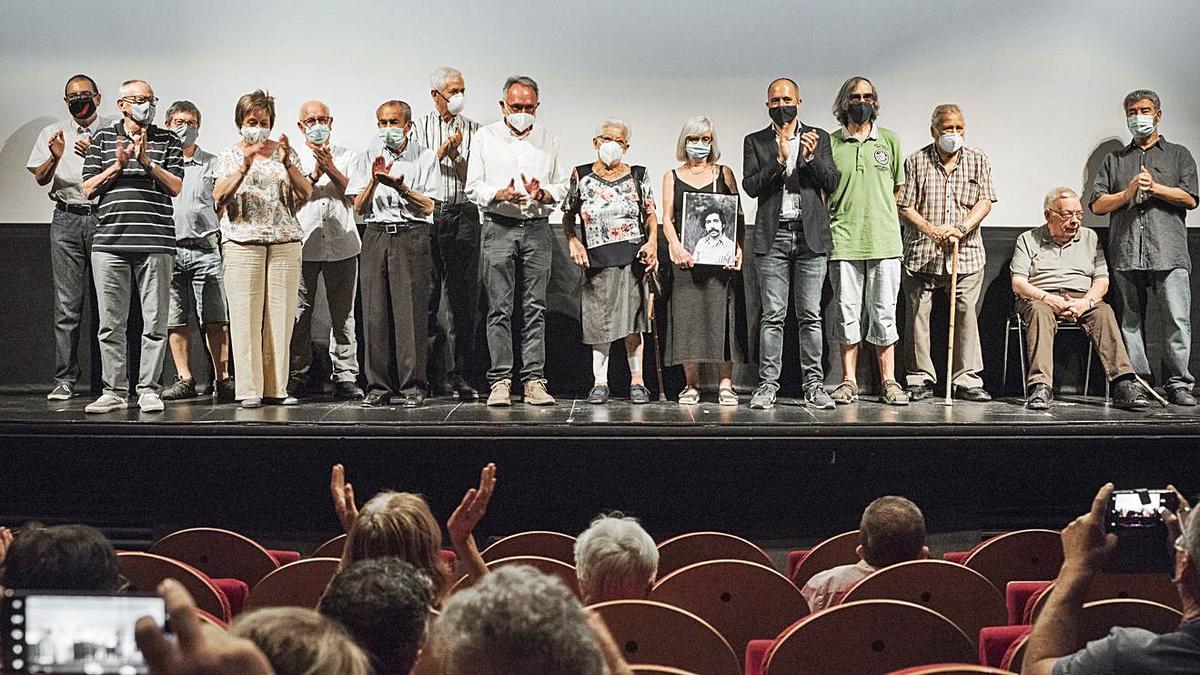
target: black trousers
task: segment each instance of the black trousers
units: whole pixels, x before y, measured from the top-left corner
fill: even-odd
[[[472,203],[449,204],[438,202],[434,212],[434,224],[431,232],[432,282],[429,305],[428,331],[430,359],[435,365],[443,361],[446,379],[462,376],[473,381],[480,369],[476,337],[479,330],[481,285],[479,277],[480,223],[478,208]],[[439,314],[445,297],[446,326],[439,321]],[[431,374],[437,376],[442,374],[436,371]]]
[[[425,224],[406,225],[395,233],[387,233],[368,226],[363,232],[363,247],[360,259],[360,273],[364,326],[365,357],[363,370],[369,391],[408,394],[427,390],[427,346],[426,342],[431,275],[429,228]]]

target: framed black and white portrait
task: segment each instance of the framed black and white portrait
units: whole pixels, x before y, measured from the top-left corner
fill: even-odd
[[[683,247],[690,252],[696,265],[734,266],[736,260],[736,244],[738,196],[693,192],[685,192],[683,201],[681,238]]]

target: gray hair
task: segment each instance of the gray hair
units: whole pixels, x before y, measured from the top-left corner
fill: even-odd
[[[684,122],[677,140],[676,157],[678,161],[686,162],[688,158],[685,149],[687,137],[692,136],[701,136],[709,133],[712,137],[710,153],[708,160],[715,163],[720,157],[720,147],[715,126],[709,118],[703,115],[699,115],[689,118]]]
[[[1123,102],[1123,109],[1127,108],[1131,104],[1141,100],[1149,100],[1153,105],[1156,111],[1161,109],[1161,105],[1159,96],[1155,91],[1147,89],[1137,89],[1126,95]]]
[[[131,79],[122,83],[119,89],[119,96],[122,98],[129,95],[128,93],[130,85],[141,83],[152,90],[152,86],[147,81],[139,79]]]
[[[847,112],[849,104],[849,97],[853,89],[861,82],[865,82],[870,86],[876,98],[872,115],[870,121],[877,119],[880,104],[879,99],[879,93],[873,82],[863,76],[853,76],[845,81],[841,87],[835,99],[832,110],[834,116],[843,127],[847,125],[849,120]]]
[[[1046,193],[1044,200],[1044,210],[1052,210],[1060,199],[1079,199],[1080,195],[1072,188],[1064,186],[1060,186],[1052,189]]]
[[[457,69],[450,67],[442,67],[434,70],[430,77],[430,83],[431,89],[439,91],[446,86],[447,82],[452,76],[457,76],[462,79],[462,73]]]
[[[576,571],[586,601],[590,603],[615,599],[643,599],[657,575],[659,552],[654,541],[636,519],[617,512],[599,515],[578,538],[574,548]]]
[[[931,127],[936,128],[943,117],[952,114],[957,114],[965,118],[960,107],[956,104],[941,104],[935,107],[931,116]]]
[[[502,97],[506,97],[510,89],[514,86],[518,84],[524,85],[532,89],[539,98],[540,94],[537,82],[528,76],[520,75],[514,75],[507,78],[502,89]]]
[[[1190,517],[1184,525],[1183,530],[1183,545],[1192,561],[1193,565],[1200,569],[1200,517]]]
[[[472,586],[449,597],[431,628],[427,644],[446,675],[513,675],[520,673],[607,675],[608,671],[596,638],[581,604],[562,582],[524,564],[499,568]]]
[[[165,113],[164,124],[170,121],[173,115],[178,112],[184,112],[194,114],[198,127],[201,122],[201,113],[195,104],[187,100],[179,100],[172,103]]]
[[[411,106],[402,100],[394,99],[385,102],[378,106],[376,112],[386,107],[399,107],[402,111],[404,115],[406,123],[411,122],[412,116]]]
[[[605,119],[596,126],[595,133],[595,137],[600,137],[603,133],[605,128],[612,127],[620,128],[624,131],[626,143],[631,139],[631,127],[624,121],[615,117],[610,117]]]

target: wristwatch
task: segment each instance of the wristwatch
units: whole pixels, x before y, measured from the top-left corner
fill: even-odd
[[[967,231],[963,224],[959,224],[956,229],[961,233],[959,234],[966,237]]]

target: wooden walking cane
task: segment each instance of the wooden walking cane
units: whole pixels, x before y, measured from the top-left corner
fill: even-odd
[[[657,375],[658,391],[658,401],[667,401],[661,359],[657,313],[655,306],[656,295],[653,289],[657,287],[658,283],[657,273],[654,268],[647,267],[643,287],[645,291],[645,298],[647,311],[651,326],[651,330]]]
[[[946,389],[944,405],[952,407],[952,384],[954,377],[953,367],[955,336],[956,314],[956,298],[959,255],[959,243],[957,239],[953,242],[951,280],[949,294],[949,330],[946,375]]]

